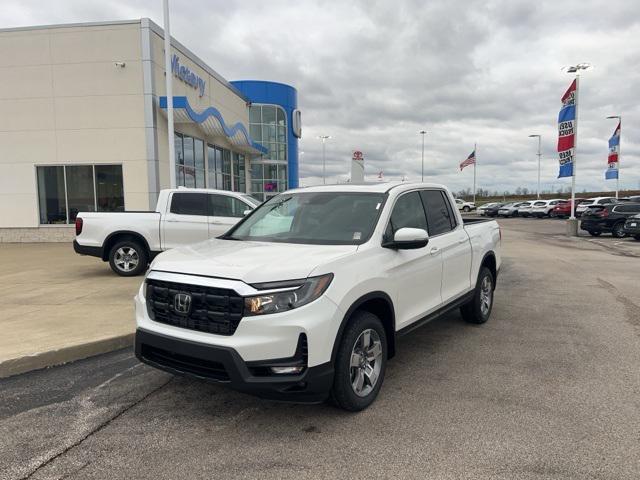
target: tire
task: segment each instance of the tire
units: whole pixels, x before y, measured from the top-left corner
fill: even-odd
[[[486,267],[482,267],[479,274],[473,298],[472,300],[460,308],[461,313],[464,320],[470,323],[479,324],[485,323],[489,319],[492,310],[495,284],[495,280],[490,270]]]
[[[588,231],[588,233],[592,236],[596,237],[601,235],[601,232],[599,231]]]
[[[619,222],[614,225],[614,226],[612,230],[612,236],[616,238],[623,238],[627,235],[625,231],[624,230],[624,222]]]
[[[367,311],[356,311],[344,331],[336,355],[334,381],[331,393],[331,400],[339,408],[352,412],[364,410],[375,400],[382,385],[386,369],[387,355],[387,340],[383,324],[377,316]],[[369,360],[361,356],[356,358],[363,345],[370,350]],[[372,386],[369,378],[375,373],[375,379]],[[360,365],[352,366],[352,359]],[[369,347],[365,345],[368,333]],[[360,384],[360,393],[356,392]],[[368,370],[370,374],[364,373]]]
[[[464,210],[462,211],[466,213],[470,212],[470,207],[466,206],[464,206],[462,210]]]
[[[634,237],[633,237],[636,241],[640,241],[640,235],[634,235]]]
[[[140,275],[146,271],[148,263],[148,253],[144,247],[139,243],[133,240],[123,240],[115,243],[109,253],[109,263],[112,270],[118,275],[127,277]]]

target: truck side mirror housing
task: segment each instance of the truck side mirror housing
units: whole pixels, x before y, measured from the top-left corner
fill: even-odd
[[[243,215],[246,216],[252,212],[252,209],[248,209],[243,211]]]
[[[398,249],[417,249],[425,247],[428,244],[429,238],[427,231],[423,229],[404,227],[406,228],[400,228],[395,234],[393,240],[385,242],[381,245],[385,248]]]

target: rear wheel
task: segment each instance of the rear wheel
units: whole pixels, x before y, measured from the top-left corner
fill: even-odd
[[[638,235],[634,235],[634,239],[638,241],[640,241],[640,234]]]
[[[623,222],[619,222],[614,225],[614,226],[612,230],[612,235],[616,238],[623,238],[626,236],[626,232],[624,230],[624,224]]]
[[[591,236],[595,236],[596,237],[601,235],[601,232],[599,231],[588,231],[588,232]]]
[[[135,241],[131,240],[124,240],[115,243],[111,249],[109,255],[109,262],[110,266],[115,273],[121,276],[135,276],[141,274],[146,270],[148,262],[148,254],[145,248]]]
[[[331,394],[331,398],[334,404],[343,409],[350,411],[359,411],[365,409],[375,400],[382,385],[386,368],[387,352],[387,341],[385,331],[381,321],[376,315],[365,311],[357,311],[352,318],[345,330],[339,345],[336,357],[334,382]]]
[[[492,310],[494,293],[494,277],[490,270],[486,267],[482,267],[477,282],[473,299],[460,308],[462,316],[467,322],[479,324],[485,323],[489,318]]]

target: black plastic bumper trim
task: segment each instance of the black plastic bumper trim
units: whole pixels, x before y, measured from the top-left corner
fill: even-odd
[[[73,247],[75,252],[81,255],[95,256],[96,257],[102,258],[103,254],[103,247],[88,246],[80,245],[75,239],[73,242]]]
[[[200,343],[168,336],[137,328],[135,339],[135,354],[139,360],[152,366],[174,374],[196,378],[226,386],[238,391],[264,398],[280,401],[300,403],[321,403],[327,398],[333,382],[334,369],[331,362],[308,368],[301,375],[284,375],[258,376],[252,375],[248,365],[233,348]],[[254,368],[262,363],[266,366],[274,364],[272,359],[263,362],[251,361],[250,366]],[[160,351],[162,355],[149,355],[154,351]]]

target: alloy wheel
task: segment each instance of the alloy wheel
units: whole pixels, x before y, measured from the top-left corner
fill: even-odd
[[[382,357],[383,351],[380,337],[376,331],[372,329],[366,329],[357,338],[352,349],[350,360],[350,376],[352,388],[355,394],[361,397],[367,397],[375,387],[379,378],[382,362]]]
[[[483,278],[481,285],[480,292],[480,306],[481,312],[483,316],[487,316],[490,310],[492,302],[493,293],[492,282],[488,275]]]
[[[139,262],[139,254],[134,248],[130,247],[121,247],[116,250],[114,257],[114,263],[118,269],[124,272],[130,272],[136,268]]]

